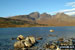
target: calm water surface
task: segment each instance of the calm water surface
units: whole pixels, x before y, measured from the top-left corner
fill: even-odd
[[[39,42],[36,46],[40,47],[39,48],[49,41],[51,40],[55,40],[61,37],[68,38],[74,37],[75,39],[75,27],[74,26],[72,27],[35,27],[21,28],[0,28],[0,50],[6,50],[13,49],[13,45],[16,40],[11,40],[12,37],[16,37],[21,34],[22,35],[26,37],[32,35],[36,37],[36,38],[39,37],[43,37],[43,40],[39,40],[38,42]],[[55,37],[50,37],[47,35],[52,34],[57,36]],[[55,31],[53,32],[49,32],[50,29],[53,29]]]

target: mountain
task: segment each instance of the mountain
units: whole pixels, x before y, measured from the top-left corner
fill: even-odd
[[[40,19],[42,20],[46,20],[51,18],[51,15],[46,13],[44,13],[40,15]]]
[[[45,19],[47,23],[48,21],[51,17],[51,15],[46,13],[41,14],[37,12],[33,12],[28,15],[21,15],[9,17],[11,19],[12,19],[25,20],[31,22],[35,22],[36,23],[42,22],[43,25],[43,22]],[[40,24],[41,24],[42,23],[40,23]]]
[[[35,12],[33,12],[27,15],[22,15],[14,16],[6,18],[4,18],[0,17],[0,27],[26,27],[39,26],[75,26],[75,17],[74,16],[70,16],[63,13],[58,13],[54,15],[52,15],[45,13],[39,14],[41,13]]]
[[[44,24],[48,24],[48,26],[70,26],[75,25],[75,17],[70,16],[63,13],[57,13],[57,14],[52,16],[47,14],[42,14],[41,13],[40,18],[41,19],[37,20],[37,23]]]
[[[37,19],[40,17],[40,13],[36,12],[33,12],[28,15],[31,17]]]
[[[52,17],[54,17],[54,19],[55,19],[61,22],[61,21],[65,21],[70,22],[73,20],[75,20],[75,18],[72,16],[67,15],[63,13],[58,13]]]
[[[53,22],[52,25],[57,26],[72,26],[73,25],[74,27],[75,23],[75,17],[70,16],[63,13],[58,13],[55,15],[53,15],[53,17],[51,21]],[[50,23],[51,25],[51,22]]]
[[[41,13],[39,19],[37,19],[37,23],[44,24],[46,24],[50,21],[47,21],[51,19],[51,15],[46,13],[43,13],[42,15]]]
[[[56,13],[58,14],[54,15],[56,19],[59,18],[64,18],[64,19],[68,17],[69,17],[69,16],[63,13]]]
[[[70,16],[63,13],[58,13],[52,17],[54,18],[52,19],[59,21],[59,22],[64,21],[68,21],[70,19],[68,18],[72,18]]]
[[[8,17],[11,19],[16,19],[25,21],[34,22],[35,20],[35,18],[31,17],[28,15],[20,15],[16,16]]]

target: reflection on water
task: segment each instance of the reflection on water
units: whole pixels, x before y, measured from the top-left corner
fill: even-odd
[[[38,41],[39,43],[35,45],[39,47],[40,47],[44,45],[46,43],[51,40],[55,40],[59,38],[59,37],[70,38],[75,36],[75,27],[31,27],[29,28],[0,28],[0,50],[7,50],[11,49],[9,50],[13,49],[13,45],[16,40],[11,40],[12,37],[16,37],[15,38],[19,35],[21,34],[25,36],[25,37],[28,36],[32,35],[36,37],[43,37],[43,40]],[[50,36],[52,37],[50,37],[47,35],[52,34],[57,36],[55,37]],[[49,32],[50,29],[53,29],[55,31],[53,32]]]

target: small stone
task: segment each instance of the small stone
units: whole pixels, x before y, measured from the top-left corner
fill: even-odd
[[[43,38],[42,37],[38,37],[37,40],[42,40]]]
[[[15,40],[17,38],[13,38],[12,36],[11,40]]]
[[[50,30],[50,32],[54,32],[54,30]]]
[[[56,47],[54,45],[50,45],[50,48],[53,49]]]

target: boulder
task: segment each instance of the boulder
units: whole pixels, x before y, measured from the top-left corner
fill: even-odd
[[[23,40],[24,38],[24,36],[23,35],[19,35],[17,38],[17,40]]]
[[[54,32],[54,30],[50,30],[50,32]]]
[[[24,40],[26,39],[22,40],[21,40],[25,47],[29,47],[28,48],[32,46],[32,44],[30,40]]]
[[[17,38],[17,40],[20,40],[14,43],[14,48],[29,48],[36,42],[35,37],[31,36],[25,38],[21,35],[20,34]]]
[[[26,40],[25,39],[24,45],[29,48],[30,46],[31,48],[32,44],[30,41]]]
[[[17,41],[16,43],[15,41],[14,48],[24,48],[24,43],[23,45],[22,41]]]
[[[34,36],[28,36],[30,37],[26,37],[26,41],[30,41],[33,45],[36,41]]]

